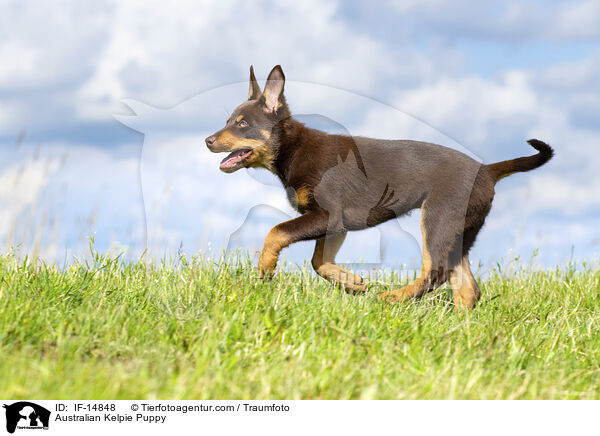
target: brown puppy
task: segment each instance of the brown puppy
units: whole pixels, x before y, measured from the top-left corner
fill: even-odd
[[[387,300],[398,301],[420,296],[449,280],[453,288],[455,304],[473,308],[480,296],[480,290],[470,270],[468,253],[490,210],[496,181],[513,173],[532,170],[546,163],[553,155],[552,147],[534,138],[528,141],[539,154],[484,166],[458,151],[430,143],[405,140],[383,140],[329,134],[310,128],[293,119],[283,94],[285,78],[280,65],[272,69],[262,92],[250,66],[250,89],[248,99],[235,109],[228,119],[225,127],[206,139],[207,147],[214,152],[230,152],[220,165],[221,171],[232,172],[244,167],[263,167],[277,175],[286,189],[291,204],[301,213],[299,217],[275,226],[266,237],[258,265],[260,277],[270,277],[274,272],[280,251],[294,242],[315,239],[317,243],[311,263],[318,274],[350,291],[359,292],[365,290],[363,278],[335,265],[335,256],[344,240],[347,231],[364,229],[405,214],[416,208],[422,208],[423,264],[419,277],[409,285],[383,295]]]

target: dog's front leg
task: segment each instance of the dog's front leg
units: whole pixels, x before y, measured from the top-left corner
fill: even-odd
[[[276,266],[280,251],[284,248],[293,243],[303,240],[315,239],[323,236],[327,233],[328,217],[327,213],[316,210],[311,210],[299,217],[282,223],[272,228],[265,239],[264,246],[258,261],[259,277],[264,278],[270,278],[273,274]]]

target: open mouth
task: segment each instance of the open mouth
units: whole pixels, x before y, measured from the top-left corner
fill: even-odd
[[[232,172],[238,169],[243,166],[244,161],[252,154],[252,149],[240,149],[232,152],[222,160],[219,167],[222,171],[227,172]]]

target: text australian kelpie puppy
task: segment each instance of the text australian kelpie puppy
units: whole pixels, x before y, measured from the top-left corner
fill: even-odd
[[[400,289],[386,293],[381,296],[394,302],[420,296],[449,280],[453,289],[455,304],[473,308],[480,296],[480,290],[470,270],[468,253],[490,210],[496,181],[513,173],[531,170],[545,164],[553,155],[553,148],[535,138],[527,141],[539,154],[487,165],[483,165],[458,151],[431,143],[405,140],[385,140],[329,134],[308,127],[293,119],[283,94],[285,78],[281,66],[275,66],[269,75],[264,90],[260,89],[251,66],[249,99],[238,106],[227,120],[225,127],[206,139],[207,147],[214,152],[229,152],[219,166],[223,172],[233,172],[243,167],[263,167],[276,174],[286,189],[291,203],[302,215],[276,226],[267,234],[258,264],[259,276],[267,278],[273,274],[281,250],[294,242],[315,239],[317,243],[311,263],[318,274],[350,291],[358,292],[366,290],[363,278],[335,265],[335,257],[348,231],[364,229],[405,214],[416,208],[422,208],[423,264],[419,277],[412,283]]]

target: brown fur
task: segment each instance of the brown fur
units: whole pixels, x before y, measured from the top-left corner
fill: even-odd
[[[286,189],[291,203],[302,215],[276,226],[268,233],[258,264],[260,277],[270,277],[274,272],[280,251],[292,243],[312,239],[316,240],[312,263],[317,274],[353,292],[365,291],[365,285],[361,277],[335,265],[335,257],[348,231],[364,229],[405,214],[415,208],[422,208],[423,265],[420,275],[414,282],[398,290],[383,294],[382,298],[397,301],[420,296],[450,279],[456,306],[473,307],[482,294],[470,270],[468,254],[491,208],[496,181],[512,173],[531,170],[542,165],[552,157],[553,150],[540,140],[529,140],[539,154],[483,166],[462,153],[435,144],[404,140],[393,141],[329,134],[309,128],[292,118],[283,94],[285,78],[278,65],[271,71],[263,92],[259,87],[251,66],[249,98],[232,113],[225,128],[206,139],[208,147],[215,152],[229,151],[234,158],[241,152],[245,157],[222,169],[229,172],[245,167],[264,167],[275,173]]]

